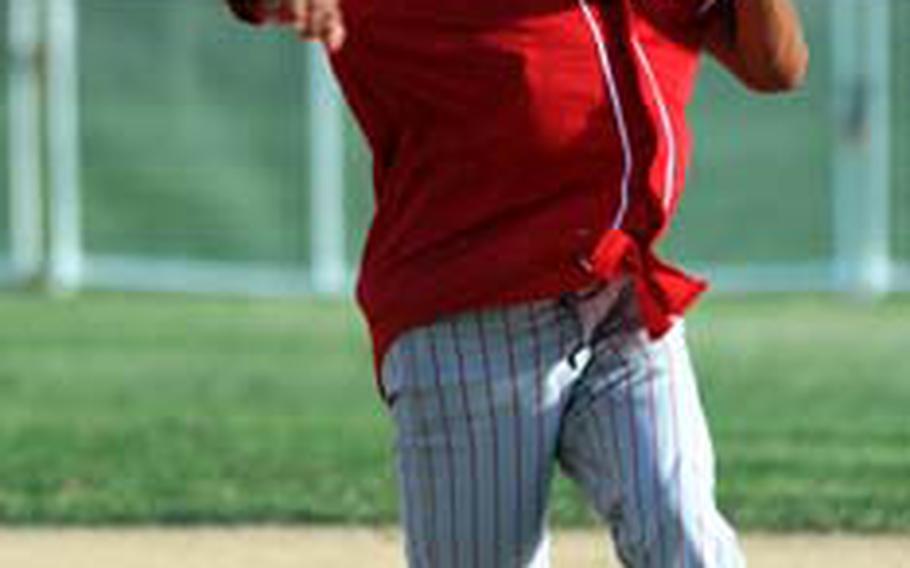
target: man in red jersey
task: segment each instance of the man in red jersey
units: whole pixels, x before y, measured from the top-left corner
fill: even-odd
[[[713,453],[684,339],[681,317],[706,285],[662,261],[653,251],[679,203],[691,149],[684,111],[693,91],[700,55],[707,50],[751,89],[772,92],[798,87],[807,67],[807,51],[792,0],[527,0],[228,0],[237,15],[253,23],[274,22],[294,26],[303,37],[327,44],[336,75],[374,153],[376,211],[361,270],[357,294],[372,332],[379,381],[396,425],[398,468],[410,566],[547,566],[545,516],[554,464],[577,482],[601,517],[610,524],[619,557],[627,566],[741,566],[743,561],[735,537],[713,502]]]

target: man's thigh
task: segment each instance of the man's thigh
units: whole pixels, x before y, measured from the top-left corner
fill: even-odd
[[[535,556],[545,563],[543,540],[546,508],[563,399],[561,386],[567,382],[561,363],[579,327],[556,302],[542,302],[461,315],[407,333],[392,346],[384,362],[383,379],[396,427],[396,450],[409,565],[439,568],[461,566],[533,566]]]
[[[569,475],[577,480],[601,516],[612,526],[618,553],[628,566],[739,566],[741,561],[733,532],[718,512],[714,500],[713,452],[681,325],[656,342],[631,326],[619,325],[612,334],[599,338],[594,348],[594,358],[586,374],[576,383],[566,414],[560,442],[560,460]]]

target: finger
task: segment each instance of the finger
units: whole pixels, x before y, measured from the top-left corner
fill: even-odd
[[[323,2],[313,1],[310,7],[310,14],[309,18],[310,24],[310,28],[314,36],[321,38],[329,27],[332,14],[331,9]]]
[[[311,15],[311,27],[314,35],[328,47],[332,52],[340,49],[344,41],[345,35],[345,30],[341,13],[337,5],[321,5],[314,9]]]
[[[310,35],[312,32],[311,28],[312,26],[311,20],[312,16],[311,4],[311,0],[291,0],[292,4],[293,20],[293,26],[298,33],[302,35]]]
[[[346,38],[346,29],[340,14],[333,17],[325,34],[323,34],[322,39],[329,50],[334,52],[340,50],[342,47]]]

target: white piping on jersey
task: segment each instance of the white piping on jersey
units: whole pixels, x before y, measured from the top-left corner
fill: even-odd
[[[622,145],[624,157],[624,166],[620,207],[617,212],[612,225],[612,229],[620,229],[625,219],[629,204],[629,193],[632,175],[634,168],[634,160],[631,142],[624,114],[624,110],[603,34],[587,0],[576,0],[584,16],[597,49],[598,58],[602,69],[609,94]]]
[[[637,40],[633,38],[632,43],[637,55],[640,60],[654,94],[666,140],[668,156],[665,177],[663,204],[665,211],[669,212],[674,194],[677,163],[677,143],[671,118],[666,103],[645,49]]]

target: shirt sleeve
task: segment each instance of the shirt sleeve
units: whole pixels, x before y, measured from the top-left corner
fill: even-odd
[[[702,46],[707,29],[719,18],[728,18],[734,0],[632,0],[636,10],[647,19],[672,35],[696,46]]]
[[[710,15],[724,0],[635,0],[641,9],[653,17],[667,24],[682,25],[689,25],[696,24]]]
[[[708,0],[699,15],[695,26],[699,41],[703,48],[707,34],[707,30],[713,25],[722,22],[720,25],[733,27],[735,21],[734,4],[736,0]]]

